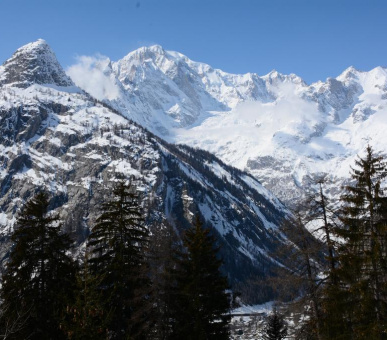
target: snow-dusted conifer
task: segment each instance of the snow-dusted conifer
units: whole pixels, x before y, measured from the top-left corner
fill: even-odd
[[[270,315],[268,316],[266,325],[263,332],[263,339],[268,340],[280,340],[285,339],[288,333],[288,329],[287,324],[284,319],[283,317],[278,311],[276,307],[274,307]]]

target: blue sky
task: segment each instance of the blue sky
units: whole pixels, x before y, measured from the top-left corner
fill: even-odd
[[[346,68],[352,65],[361,70],[368,70],[378,66],[387,66],[387,1],[379,0],[229,0],[0,0],[0,63],[4,62],[18,47],[42,37],[50,44],[63,66],[67,67],[76,62],[76,56],[102,54],[116,61],[140,46],[158,44],[169,50],[179,51],[193,60],[204,62],[230,73],[254,72],[263,75],[275,69],[282,73],[296,73],[309,83],[338,75]]]

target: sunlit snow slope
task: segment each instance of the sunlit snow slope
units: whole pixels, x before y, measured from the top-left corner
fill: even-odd
[[[227,163],[250,172],[254,175],[283,200],[292,203],[315,178],[327,175],[332,184],[329,189],[334,195],[349,173],[349,167],[369,142],[377,151],[384,151],[387,140],[387,100],[387,72],[385,68],[379,67],[367,72],[362,72],[350,67],[339,76],[309,85],[295,75],[282,75],[275,71],[263,76],[251,73],[240,75],[229,74],[205,64],[192,61],[180,53],[168,51],[157,45],[138,49],[117,62],[102,59],[81,59],[80,63],[70,68],[67,72],[79,86],[107,101],[121,112],[149,129],[156,134],[174,143],[184,143],[210,151]],[[96,83],[86,82],[91,76],[100,80]]]
[[[290,215],[285,206],[252,176],[226,164],[208,152],[181,145],[168,144],[105,103],[100,102],[77,87],[63,71],[50,48],[44,41],[40,40],[22,47],[0,67],[0,263],[6,259],[9,246],[9,236],[20,208],[37,192],[43,188],[49,192],[52,199],[50,207],[60,213],[64,228],[80,246],[85,240],[100,212],[101,201],[111,198],[112,184],[120,179],[130,179],[138,188],[144,209],[147,225],[151,227],[169,223],[180,234],[189,226],[194,215],[199,214],[205,224],[217,237],[225,264],[224,269],[233,284],[249,285],[248,280],[253,276],[271,276],[276,268],[285,262],[275,250],[288,239],[278,228]],[[111,93],[115,86],[113,80],[100,93]],[[136,100],[137,96],[120,89],[119,94]],[[262,294],[258,299],[270,298]]]

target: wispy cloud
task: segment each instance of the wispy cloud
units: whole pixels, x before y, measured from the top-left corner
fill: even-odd
[[[111,72],[110,61],[107,57],[98,54],[94,56],[79,56],[76,58],[77,62],[73,65],[67,68],[66,72],[71,77],[75,84],[86,91],[99,100],[106,99],[112,100],[118,98],[120,94],[120,91],[114,76]]]

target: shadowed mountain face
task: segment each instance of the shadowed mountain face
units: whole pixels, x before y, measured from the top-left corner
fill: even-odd
[[[110,90],[99,96],[100,100],[106,101],[125,116],[137,122],[152,132],[172,143],[181,143],[204,149],[216,155],[226,163],[251,173],[283,201],[290,205],[303,195],[305,189],[318,178],[325,177],[332,183],[325,188],[332,197],[339,194],[339,188],[348,180],[350,167],[357,155],[370,143],[376,151],[384,151],[387,140],[385,132],[387,125],[387,72],[385,68],[378,67],[368,72],[363,72],[350,67],[337,77],[309,85],[295,75],[283,75],[275,71],[263,76],[251,73],[240,75],[229,74],[205,64],[193,61],[179,53],[165,50],[160,46],[151,46],[138,49],[117,62],[98,60],[90,72],[98,72],[103,75],[99,86],[111,85]],[[79,68],[76,72],[69,71],[75,82],[91,93],[99,93],[97,84],[82,83],[83,74]]]
[[[7,240],[19,210],[26,201],[43,188],[52,194],[51,208],[59,211],[64,223],[63,228],[70,233],[79,246],[84,242],[98,215],[100,203],[110,197],[112,184],[119,179],[131,179],[138,187],[149,225],[167,220],[179,234],[189,226],[193,216],[198,213],[218,238],[225,264],[224,269],[233,284],[244,283],[253,276],[271,275],[275,267],[281,264],[281,259],[273,255],[277,247],[288,239],[278,231],[278,226],[290,215],[281,202],[250,175],[227,165],[210,153],[188,147],[169,144],[146,130],[112,107],[95,99],[75,86],[66,76],[49,47],[42,40],[20,48],[0,69],[0,225],[3,237],[1,253],[4,258],[9,246]],[[269,298],[264,293],[261,299]]]

